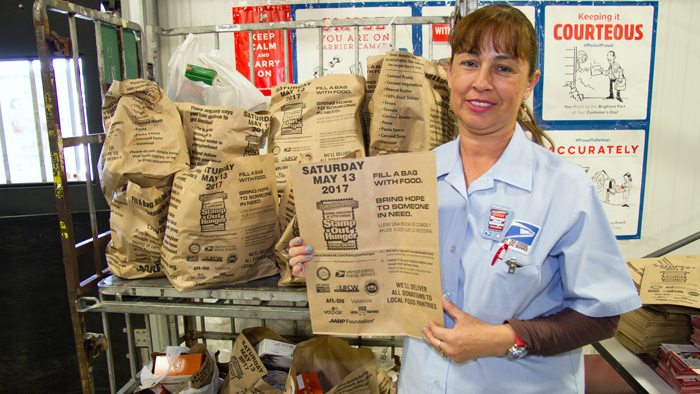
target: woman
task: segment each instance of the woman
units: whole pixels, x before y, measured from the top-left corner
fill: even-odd
[[[539,145],[552,142],[536,125],[524,102],[531,94],[541,75],[536,68],[537,46],[535,30],[523,13],[508,5],[489,5],[466,16],[455,27],[451,36],[452,57],[448,65],[448,79],[451,90],[451,105],[458,119],[459,139],[437,148],[440,252],[445,328],[431,322],[423,329],[424,339],[405,338],[399,386],[399,393],[457,393],[514,391],[520,393],[584,393],[582,346],[614,335],[621,314],[642,306],[594,186],[583,170]],[[296,275],[303,275],[303,264],[311,258],[311,249],[298,238],[290,242],[290,262]],[[533,143],[526,138],[525,128],[531,136]]]

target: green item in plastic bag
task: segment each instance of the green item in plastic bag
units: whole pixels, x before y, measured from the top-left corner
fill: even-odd
[[[189,79],[193,81],[200,81],[212,86],[213,82],[213,79],[217,76],[217,72],[215,70],[189,64],[187,64],[186,67],[185,76]]]

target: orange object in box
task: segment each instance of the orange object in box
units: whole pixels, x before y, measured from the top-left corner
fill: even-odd
[[[171,369],[161,383],[171,393],[175,391],[191,377],[195,373],[199,370],[205,359],[205,354],[181,354],[174,363]],[[154,375],[159,375],[165,372],[168,368],[168,363],[166,355],[160,355],[155,358],[153,370]]]
[[[299,394],[323,394],[318,377],[316,373],[301,373],[296,376],[298,389],[297,392]]]

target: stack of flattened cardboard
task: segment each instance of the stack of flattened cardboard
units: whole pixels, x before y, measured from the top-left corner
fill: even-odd
[[[688,342],[693,330],[690,324],[690,319],[689,315],[660,312],[647,307],[643,307],[622,315],[620,321],[619,330],[616,337],[622,344],[636,354],[648,353],[653,356],[658,356],[660,344],[665,343],[683,344]]]
[[[677,256],[631,260],[627,261],[628,268],[639,291],[644,307],[622,315],[619,330],[615,337],[631,351],[637,354],[647,353],[655,357],[659,355],[659,347],[662,343],[681,344],[689,344],[692,330],[690,315],[700,314],[700,256]]]

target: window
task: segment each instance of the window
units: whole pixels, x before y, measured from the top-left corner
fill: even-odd
[[[10,184],[20,184],[46,182],[52,182],[51,162],[47,131],[39,60],[0,61],[0,145],[2,161],[0,168],[0,182]],[[81,116],[73,63],[70,59],[53,59],[58,101],[61,131],[64,138],[83,134],[79,120]],[[86,177],[85,147],[70,147],[65,150],[65,164],[68,181],[84,181]]]

